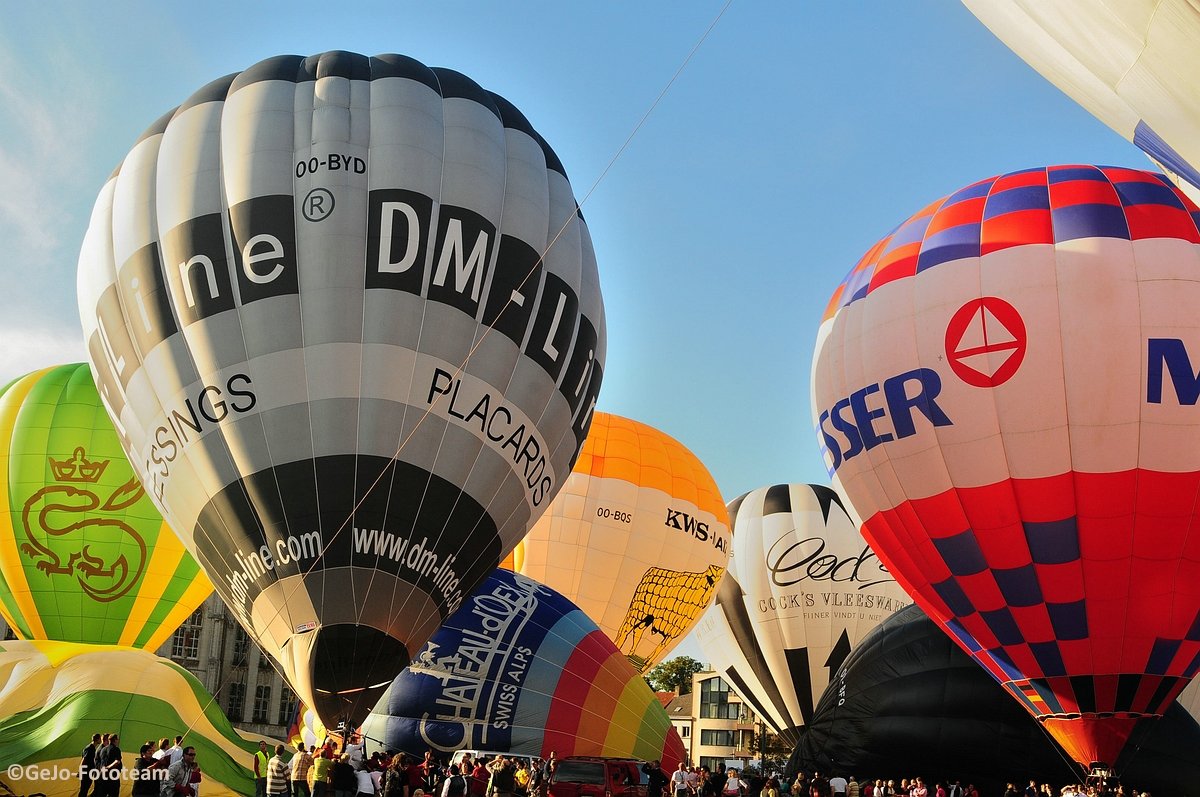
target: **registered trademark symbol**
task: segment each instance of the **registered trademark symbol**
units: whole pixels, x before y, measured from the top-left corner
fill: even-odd
[[[324,220],[332,213],[335,203],[333,194],[328,189],[322,188],[314,188],[305,197],[302,204],[302,211],[305,218],[310,221],[316,222]]]

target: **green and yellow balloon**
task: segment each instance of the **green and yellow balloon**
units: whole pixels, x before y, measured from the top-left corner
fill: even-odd
[[[94,731],[115,729],[128,741],[125,760],[141,741],[184,734],[184,745],[195,746],[203,772],[200,793],[208,797],[236,797],[253,793],[253,753],[258,744],[243,738],[229,723],[212,696],[196,678],[180,666],[144,650],[53,641],[0,641],[0,794],[42,794],[46,797],[76,797],[79,790],[78,770],[81,752]],[[122,781],[121,795],[129,796],[129,780]]]
[[[155,650],[203,601],[212,590],[210,582],[150,501],[125,456],[85,363],[43,369],[13,381],[0,391],[0,608],[0,613],[22,638],[125,646]]]

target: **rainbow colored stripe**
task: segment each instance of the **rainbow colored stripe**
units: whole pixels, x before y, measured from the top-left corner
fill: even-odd
[[[465,748],[506,751],[523,756],[572,755],[628,757],[660,760],[673,767],[684,755],[682,743],[657,697],[617,647],[582,611],[550,588],[507,570],[497,570],[471,599],[444,624],[411,666],[399,675],[363,726],[364,733],[389,748],[419,754],[430,748],[444,752]]]
[[[571,649],[555,631],[554,660],[566,657],[547,712],[541,748],[544,752],[571,750],[570,754],[631,757],[647,760],[679,761],[684,755],[682,743],[671,730],[671,723],[657,698],[640,677],[631,679],[632,666],[601,630],[587,632]],[[580,611],[565,620],[573,630],[591,624]]]

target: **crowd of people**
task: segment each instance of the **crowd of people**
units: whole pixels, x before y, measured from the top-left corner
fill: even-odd
[[[662,771],[659,761],[653,761],[643,766],[642,770],[647,776],[647,797],[662,797],[668,786],[670,797],[747,797],[752,793],[761,797],[780,797],[784,793],[777,778],[773,777],[743,779],[735,768],[727,770],[723,763],[719,763],[714,771],[705,766],[689,767],[681,761],[676,770],[667,775]]]
[[[1069,784],[1056,791],[1048,784],[1039,784],[1034,780],[1030,780],[1027,786],[1022,789],[1014,783],[1010,782],[1007,787],[1003,797],[1150,797],[1150,793],[1146,791],[1139,791],[1134,788],[1128,789],[1122,784],[1117,784],[1111,787],[1104,784],[1092,785],[1087,785],[1079,783]]]
[[[272,748],[262,740],[254,757],[255,797],[547,797],[548,787],[558,763],[554,752],[547,758],[457,754],[449,763],[428,752],[421,758],[401,753],[376,752],[367,757],[363,743],[349,742],[339,749],[336,739],[310,749],[299,743],[294,752],[281,743]],[[647,797],[1150,797],[1149,792],[1113,785],[1075,783],[1057,788],[1031,780],[1024,788],[1010,782],[1002,795],[983,794],[974,784],[957,781],[927,783],[922,777],[886,779],[799,772],[787,778],[746,773],[717,764],[716,768],[679,766],[667,774],[655,760],[642,766]],[[118,797],[122,778],[133,779],[133,797],[198,797],[202,777],[193,746],[184,746],[182,736],[143,743],[131,772],[126,774],[119,734],[96,734],[81,755],[79,797]]]
[[[1148,792],[1115,785],[1074,783],[1057,788],[1031,780],[1023,789],[1010,782],[1002,795],[985,794],[973,783],[964,784],[959,780],[928,783],[921,777],[896,779],[872,778],[860,780],[853,775],[845,776],[838,774],[827,777],[819,772],[808,773],[804,771],[783,779],[730,769],[719,763],[713,771],[704,766],[688,767],[681,763],[677,770],[668,775],[658,768],[658,762],[651,762],[642,769],[648,776],[648,797],[1151,797]]]
[[[984,793],[973,783],[964,783],[957,779],[928,783],[921,777],[895,779],[891,778],[866,778],[861,781],[854,776],[833,775],[827,778],[817,771],[810,776],[802,770],[791,780],[790,787],[783,793],[791,797],[1001,797]],[[1049,784],[1040,784],[1031,779],[1028,786],[1020,789],[1010,781],[1002,797],[1151,797],[1147,791],[1140,792],[1117,785],[1111,787],[1103,784],[1086,785],[1081,783],[1069,784],[1055,789]],[[756,792],[752,786],[748,786],[739,792],[739,797],[777,797],[763,790]]]
[[[502,756],[485,757],[457,756],[448,764],[427,751],[422,759],[402,753],[389,754],[378,751],[366,757],[363,744],[349,743],[340,749],[337,741],[331,739],[309,750],[301,743],[293,754],[281,743],[271,750],[263,740],[253,762],[257,797],[545,797],[547,783],[558,762],[553,752],[548,759]]]
[[[79,797],[119,797],[123,778],[132,780],[131,794],[135,797],[197,797],[201,778],[194,747],[182,745],[183,736],[148,741],[141,745],[138,756],[130,770],[126,771],[119,733],[95,733],[81,755]]]

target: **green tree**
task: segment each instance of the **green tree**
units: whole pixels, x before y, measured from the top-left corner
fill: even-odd
[[[779,736],[760,723],[758,726],[759,730],[752,733],[751,744],[751,749],[764,765],[764,771],[767,773],[783,771],[793,752]]]
[[[704,670],[704,664],[688,656],[681,656],[666,660],[649,671],[646,676],[647,681],[653,689],[661,691],[674,691],[680,694],[688,694],[691,690],[692,676]]]

